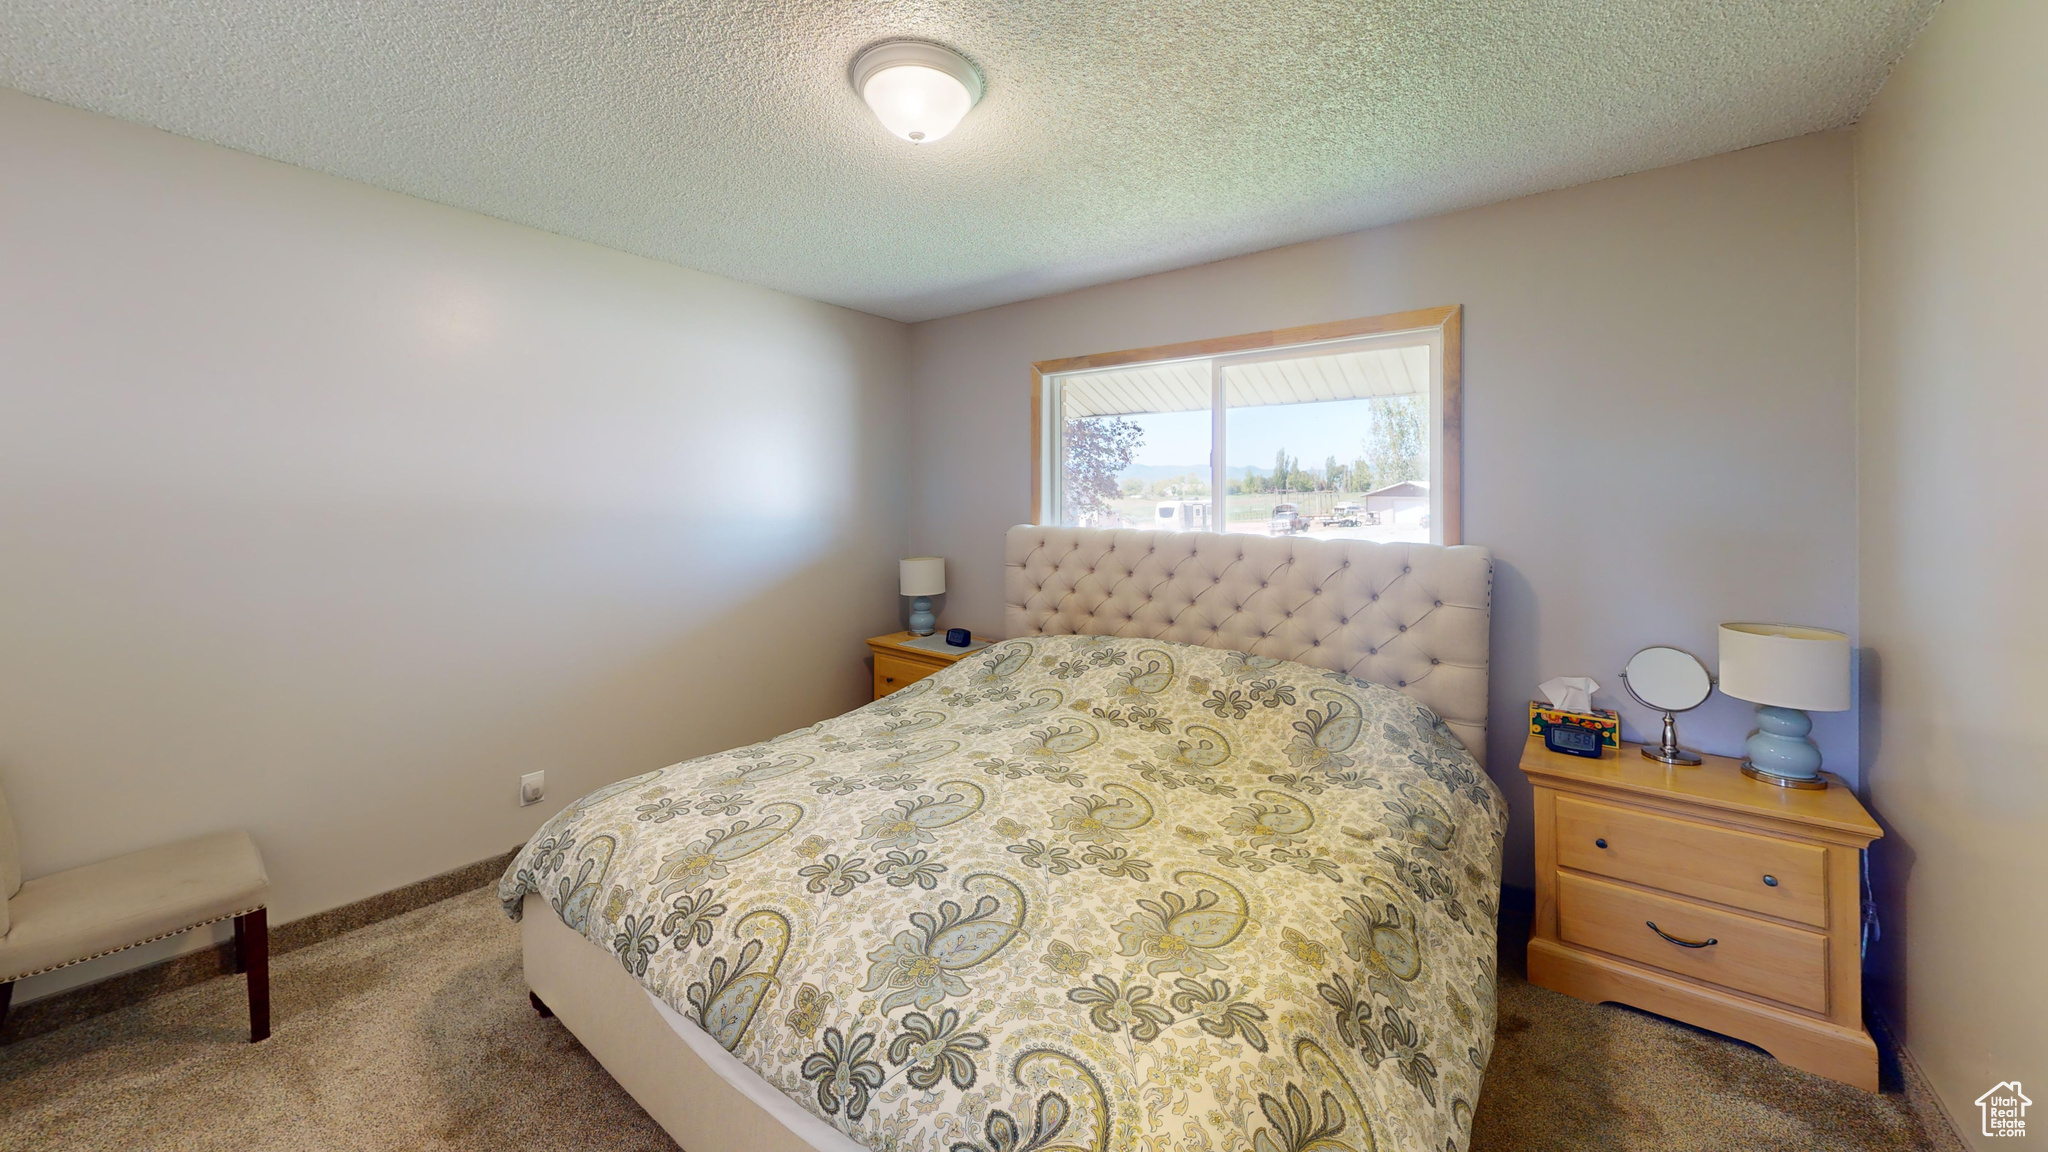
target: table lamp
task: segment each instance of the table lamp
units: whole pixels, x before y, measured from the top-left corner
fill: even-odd
[[[919,636],[930,636],[936,628],[936,620],[929,597],[945,593],[945,560],[941,557],[912,557],[900,561],[900,594],[913,597],[908,631]]]
[[[1780,624],[1724,623],[1719,627],[1719,687],[1728,695],[1756,703],[1757,730],[1745,742],[1744,775],[1788,788],[1821,789],[1828,785],[1820,773],[1822,755],[1808,737],[1812,725],[1807,710],[1842,711],[1850,708],[1850,640],[1843,632]]]

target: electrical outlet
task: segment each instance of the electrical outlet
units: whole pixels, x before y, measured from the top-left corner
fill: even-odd
[[[522,776],[520,780],[520,804],[524,806],[539,802],[545,795],[546,784],[544,771],[536,771]]]

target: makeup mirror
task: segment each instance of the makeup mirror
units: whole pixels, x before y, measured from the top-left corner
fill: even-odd
[[[1688,652],[1670,646],[1651,646],[1638,651],[1628,662],[1621,675],[1628,692],[1639,703],[1663,713],[1660,741],[1656,747],[1645,744],[1641,750],[1645,757],[1668,764],[1695,765],[1702,763],[1702,757],[1679,746],[1675,733],[1675,713],[1692,710],[1705,701],[1713,690],[1714,680],[1704,664]]]

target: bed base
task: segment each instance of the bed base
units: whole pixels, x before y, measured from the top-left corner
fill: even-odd
[[[688,1152],[859,1152],[860,1146],[783,1098],[780,1105],[798,1115],[784,1118],[734,1086],[678,1033],[648,994],[611,956],[565,925],[544,900],[528,894],[521,923],[525,973],[533,1006],[541,1015],[556,1017],[644,1110]],[[761,1092],[776,1093],[765,1081],[759,1082]],[[724,1056],[706,1036],[702,1042]]]

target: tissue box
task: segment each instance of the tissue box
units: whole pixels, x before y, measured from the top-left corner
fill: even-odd
[[[1619,749],[1621,740],[1620,718],[1617,712],[1610,710],[1597,710],[1592,713],[1567,712],[1553,707],[1546,703],[1532,700],[1529,705],[1530,735],[1541,736],[1547,726],[1567,725],[1599,732],[1603,748]]]

